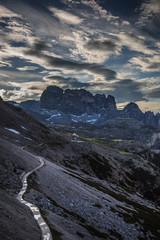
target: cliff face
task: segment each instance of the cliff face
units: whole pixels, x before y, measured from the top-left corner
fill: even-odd
[[[97,113],[101,113],[102,111],[111,109],[116,110],[116,106],[115,99],[113,96],[108,96],[107,99],[105,95],[97,94],[94,97],[92,93],[91,93],[83,89],[78,90],[76,89],[74,90],[68,89],[64,91],[60,88],[56,86],[50,86],[43,92],[41,97],[40,100],[40,107],[44,109],[55,110],[61,111],[65,113],[73,114],[78,115],[86,113],[89,114]]]
[[[139,109],[138,105],[132,102],[130,103],[124,107],[123,112],[124,116],[127,117],[139,120],[140,121],[147,125],[150,125],[157,128],[160,128],[160,114],[156,114],[156,116],[153,112],[149,111],[148,111],[144,113]]]
[[[40,121],[45,122],[52,124],[69,124],[75,122],[86,122],[91,123],[97,125],[103,125],[107,121],[112,119],[121,118],[126,119],[130,118],[138,120],[144,124],[152,126],[156,128],[160,129],[160,114],[155,114],[150,111],[143,113],[139,108],[137,104],[132,102],[125,106],[123,110],[118,110],[116,106],[115,98],[109,94],[107,97],[103,94],[98,94],[94,95],[88,91],[84,89],[68,89],[64,90],[56,86],[49,86],[42,94],[39,101],[30,100],[22,103],[18,104],[14,102],[10,102],[12,105],[19,106],[35,118]]]

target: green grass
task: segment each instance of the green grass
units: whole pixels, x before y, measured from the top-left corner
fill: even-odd
[[[122,141],[120,142],[124,141],[128,141],[126,140],[119,139],[119,140],[104,138],[81,138],[82,140],[90,142],[98,145],[99,146],[104,148],[108,150],[119,154],[122,155],[129,157],[135,157],[135,155],[131,153],[118,150],[118,149],[110,147],[108,144],[112,142],[116,142],[120,141],[118,142]]]
[[[112,139],[113,142],[134,142],[134,140],[130,140],[120,139]]]

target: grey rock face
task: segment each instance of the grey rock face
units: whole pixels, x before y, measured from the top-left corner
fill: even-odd
[[[59,105],[63,95],[63,89],[60,88],[56,86],[49,86],[42,94],[42,95],[40,99],[40,107],[46,109],[52,110],[57,109]]]
[[[117,118],[121,118],[125,119],[130,118],[135,119],[143,123],[143,124],[152,126],[156,128],[160,129],[160,114],[155,114],[150,111],[143,113],[139,108],[137,104],[132,102],[125,106],[123,110],[118,110],[116,106],[115,98],[109,94],[107,97],[103,94],[98,94],[94,95],[88,91],[84,89],[69,89],[63,90],[62,88],[55,86],[49,86],[42,94],[39,101],[30,100],[19,104],[12,102],[10,102],[12,105],[19,106],[24,109],[28,113],[38,120],[41,121],[53,124],[69,124],[75,122],[89,122],[96,125],[103,125],[106,121]],[[58,111],[61,117],[56,115],[51,112],[54,111]],[[45,119],[44,110],[47,111],[47,115]],[[52,120],[50,123],[48,119]]]
[[[94,97],[92,93],[91,93],[83,89],[78,90],[76,89],[74,90],[68,89],[64,91],[60,88],[55,86],[50,86],[43,92],[41,97],[40,100],[40,107],[44,109],[54,110],[58,110],[68,114],[73,114],[78,115],[86,113],[88,114],[99,113],[105,110],[107,110],[111,109],[115,110],[116,108],[115,98],[109,95],[106,99],[105,95],[97,94]]]
[[[144,117],[144,115],[140,109],[139,109],[138,105],[132,102],[130,103],[124,107],[123,112],[124,112],[124,116],[136,119],[142,121],[143,121]]]

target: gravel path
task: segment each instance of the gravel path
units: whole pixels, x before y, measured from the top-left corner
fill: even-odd
[[[48,226],[42,217],[39,210],[37,206],[24,200],[23,197],[23,196],[26,191],[28,184],[27,185],[27,180],[28,176],[39,169],[44,166],[44,161],[41,157],[37,158],[39,159],[40,165],[27,173],[23,176],[22,180],[22,184],[23,184],[22,188],[18,194],[17,196],[17,200],[18,200],[22,203],[29,207],[33,214],[33,215],[37,222],[42,232],[42,239],[45,240],[52,240],[52,238],[50,230]]]

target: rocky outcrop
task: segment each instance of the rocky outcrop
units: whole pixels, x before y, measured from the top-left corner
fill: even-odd
[[[124,107],[123,111],[124,113],[124,117],[127,117],[136,119],[142,121],[144,117],[144,115],[140,109],[139,109],[138,105],[132,102],[130,103]]]
[[[123,112],[123,117],[127,117],[139,120],[140,121],[147,125],[150,125],[156,128],[160,128],[160,114],[154,114],[153,112],[149,111],[148,111],[144,113],[139,109],[138,105],[132,102],[130,103],[126,106],[124,107]]]
[[[153,112],[149,111],[148,111],[144,113],[144,123],[147,125],[151,125],[155,127],[160,129],[160,114],[159,113],[155,115]]]
[[[59,105],[63,95],[63,89],[60,88],[56,86],[49,86],[42,94],[40,98],[40,107],[45,109],[52,110],[57,109]]]
[[[68,114],[73,114],[78,115],[86,113],[89,114],[97,113],[101,113],[102,111],[111,110],[116,110],[116,106],[115,99],[114,97],[109,95],[106,99],[106,95],[96,94],[95,96],[91,93],[90,92],[83,89],[77,90],[79,89],[67,89],[64,91],[60,88],[56,86],[49,86],[42,94],[42,95],[40,99],[40,107],[43,109],[56,110],[61,111]]]
[[[55,86],[49,86],[42,94],[39,101],[30,100],[18,104],[14,102],[8,102],[13,105],[18,106],[24,109],[28,113],[35,118],[40,121],[45,122],[52,124],[69,124],[75,122],[86,122],[91,123],[97,125],[103,125],[106,121],[117,118],[121,118],[126,119],[130,118],[135,119],[141,122],[146,125],[152,126],[152,127],[160,129],[160,114],[155,114],[150,111],[144,113],[141,111],[136,103],[132,102],[125,106],[123,110],[118,110],[116,106],[115,98],[109,94],[106,98],[105,94],[98,94],[94,95],[88,91],[84,89],[69,89],[63,90],[62,88]],[[53,111],[60,112],[55,114]]]

